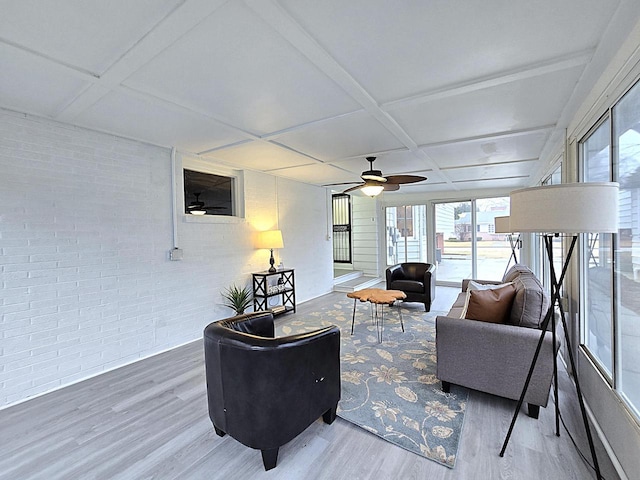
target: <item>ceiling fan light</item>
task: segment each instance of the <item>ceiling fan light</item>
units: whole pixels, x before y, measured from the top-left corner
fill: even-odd
[[[382,185],[364,185],[360,190],[366,195],[372,197],[374,197],[378,195],[384,190],[384,186]]]
[[[195,210],[195,209],[190,211],[190,214],[195,215],[205,215],[206,213],[206,211],[204,210]]]

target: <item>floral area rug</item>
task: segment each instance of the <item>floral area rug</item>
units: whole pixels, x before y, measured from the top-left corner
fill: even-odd
[[[353,301],[345,298],[322,310],[278,319],[276,323],[276,336],[305,332],[332,324],[338,325],[341,330],[341,360],[342,396],[338,408],[338,416],[410,451],[450,467],[454,467],[469,390],[452,385],[450,393],[444,393],[436,377],[435,314],[402,306],[405,333],[401,331],[397,308],[389,309],[385,306],[383,342],[378,344],[377,330],[371,319],[369,304],[357,302],[354,334],[350,335]]]

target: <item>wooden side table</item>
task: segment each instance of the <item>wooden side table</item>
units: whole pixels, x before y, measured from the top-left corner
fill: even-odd
[[[356,301],[369,302],[375,309],[375,313],[372,312],[377,329],[379,343],[382,343],[382,337],[384,326],[384,305],[393,306],[396,301],[406,298],[406,294],[398,290],[386,290],[374,288],[370,288],[348,293],[346,297],[354,299],[354,305],[352,319],[351,333],[353,336],[355,316],[356,306]],[[402,332],[404,332],[404,326],[400,307],[398,305],[398,311],[401,324]]]

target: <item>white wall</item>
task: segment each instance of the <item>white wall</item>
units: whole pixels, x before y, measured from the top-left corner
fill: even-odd
[[[332,254],[330,242],[326,241],[326,199],[324,189],[253,172],[244,172],[246,220],[233,223],[187,223],[181,216],[178,223],[178,242],[184,250],[184,261],[174,262],[167,260],[172,243],[170,150],[165,149],[27,115],[0,109],[0,343],[0,407],[105,371],[201,337],[205,325],[232,312],[221,305],[220,290],[233,282],[248,283],[251,272],[267,269],[269,251],[253,249],[253,232],[280,224],[286,247],[280,251],[286,266],[295,268],[298,303],[331,291]]]
[[[378,201],[367,196],[352,195],[352,211],[353,217],[352,221],[353,269],[363,271],[364,275],[378,276],[380,259],[383,254],[382,250],[379,250],[379,237],[378,226],[381,222],[384,227],[384,216],[378,214],[377,205]]]

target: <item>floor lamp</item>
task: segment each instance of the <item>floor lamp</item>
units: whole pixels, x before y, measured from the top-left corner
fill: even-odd
[[[530,188],[513,191],[510,195],[511,206],[510,227],[513,231],[538,233],[542,233],[549,262],[551,286],[551,300],[549,309],[541,326],[541,335],[521,394],[500,454],[503,456],[525,397],[540,351],[545,335],[551,322],[551,333],[553,337],[553,345],[556,345],[556,332],[555,307],[559,308],[571,369],[574,375],[576,392],[596,474],[598,480],[602,478],[599,467],[581,390],[569,334],[561,299],[562,286],[579,233],[618,232],[618,183],[571,183]],[[569,248],[558,278],[554,268],[553,255],[553,238],[561,235],[571,239]],[[557,364],[556,355],[554,353],[554,384],[556,427],[556,436],[559,436],[559,418]]]
[[[503,277],[506,275],[511,263],[512,258],[517,265],[518,261],[515,249],[521,249],[521,243],[520,234],[514,235],[510,225],[510,216],[500,216],[494,218],[494,232],[507,234],[510,244],[511,250],[511,254],[508,260]]]

